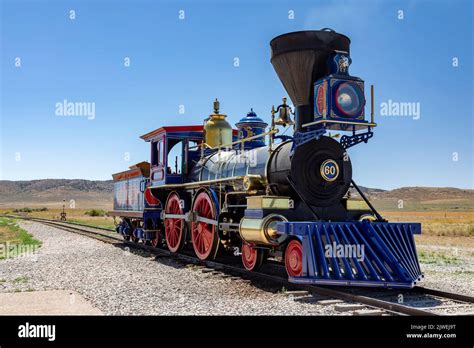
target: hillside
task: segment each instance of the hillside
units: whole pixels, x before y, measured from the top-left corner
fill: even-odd
[[[411,210],[469,210],[474,209],[474,190],[444,187],[404,187],[393,190],[362,189],[376,207],[383,210],[398,210],[402,205],[404,209]],[[353,194],[354,197],[359,195]]]
[[[422,187],[404,187],[389,191],[377,192],[372,192],[372,194],[375,198],[386,199],[397,199],[401,197],[406,200],[427,201],[462,199],[473,199],[473,190],[453,188],[444,188]]]
[[[113,196],[113,181],[94,181],[78,179],[45,179],[43,180],[21,181],[0,181],[0,207],[36,207],[40,206],[53,207],[61,207],[64,198],[68,204],[72,200],[80,207],[88,208],[92,207],[111,208]],[[406,187],[390,190],[361,187],[361,189],[370,199],[377,208],[385,210],[399,210],[400,200],[403,200],[404,209],[413,210],[439,210],[474,209],[474,190],[451,188],[413,187]],[[358,196],[355,191],[351,190],[352,197]]]
[[[72,199],[76,205],[87,207],[109,207],[112,205],[113,193],[113,181],[95,181],[79,179],[46,179],[42,180],[22,181],[0,181],[0,206],[7,207],[32,207],[36,206],[57,207],[61,207],[64,199],[70,205]]]

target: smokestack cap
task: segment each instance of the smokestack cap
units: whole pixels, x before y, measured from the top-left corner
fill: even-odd
[[[276,72],[295,106],[307,105],[311,105],[311,98],[312,84],[321,77],[328,75],[329,71],[327,60],[334,51],[340,51],[349,54],[350,40],[347,36],[337,33],[330,29],[324,29],[320,30],[292,32],[275,37],[270,43],[271,49],[271,62]]]

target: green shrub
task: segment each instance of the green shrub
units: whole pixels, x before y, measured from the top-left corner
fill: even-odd
[[[92,209],[90,210],[85,212],[85,215],[88,215],[92,217],[105,216],[106,214],[106,212],[104,210],[100,209]]]
[[[17,213],[21,212],[30,213],[33,211],[31,208],[25,207],[24,208],[16,209],[14,209],[14,212]]]
[[[23,207],[25,208],[15,209],[12,211],[16,213],[23,212],[27,213],[36,212],[41,212],[48,211],[48,208],[44,207],[40,208],[33,208]]]

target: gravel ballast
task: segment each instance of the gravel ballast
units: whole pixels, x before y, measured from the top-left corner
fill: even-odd
[[[275,293],[263,290],[242,281],[219,277],[181,264],[169,258],[159,258],[145,257],[87,237],[31,222],[21,222],[20,226],[28,231],[43,244],[33,256],[23,256],[0,261],[0,292],[28,291],[60,289],[75,290],[105,314],[110,315],[323,315],[342,314],[335,311],[332,306],[323,306],[313,303],[304,303],[293,300],[283,293]]]

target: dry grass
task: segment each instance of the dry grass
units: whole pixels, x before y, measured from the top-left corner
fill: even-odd
[[[0,225],[0,244],[3,244],[7,242],[15,243],[19,241],[18,233],[12,229],[8,226],[2,225]]]
[[[457,212],[449,211],[401,211],[396,211],[384,212],[382,215],[390,221],[410,221],[422,223],[422,234],[415,236],[419,259],[421,263],[435,267],[456,266],[464,272],[470,272],[474,258],[474,211]]]
[[[104,216],[90,216],[85,213],[88,212],[92,209],[66,209],[67,217],[67,221],[79,223],[94,226],[113,229],[114,227],[114,221],[112,217]],[[48,219],[55,219],[59,220],[62,209],[49,209],[46,211],[34,211],[30,213],[23,213],[22,215],[33,217]],[[8,213],[16,215],[16,213],[13,213],[13,209],[0,209],[0,214]]]
[[[466,237],[474,237],[474,211],[456,212],[434,211],[429,212],[413,211],[393,211],[389,212],[384,212],[382,215],[390,221],[405,221],[422,222],[422,235],[437,236]]]
[[[453,248],[461,246],[467,248],[474,248],[474,237],[458,236],[442,236],[430,235],[424,234],[422,229],[422,235],[415,235],[415,240],[417,245],[434,245],[448,248],[453,247]]]
[[[46,207],[49,209],[61,209],[63,204],[62,199],[51,200],[47,198],[43,199],[33,198],[35,199],[12,201],[14,200],[6,201],[0,201],[0,210],[8,209],[29,207],[32,208],[37,208]],[[88,199],[74,198],[75,209],[90,209],[91,207],[99,209],[112,210],[113,206],[113,197],[105,199],[105,198],[100,197],[96,199]],[[67,208],[71,203],[69,197],[65,202]]]

